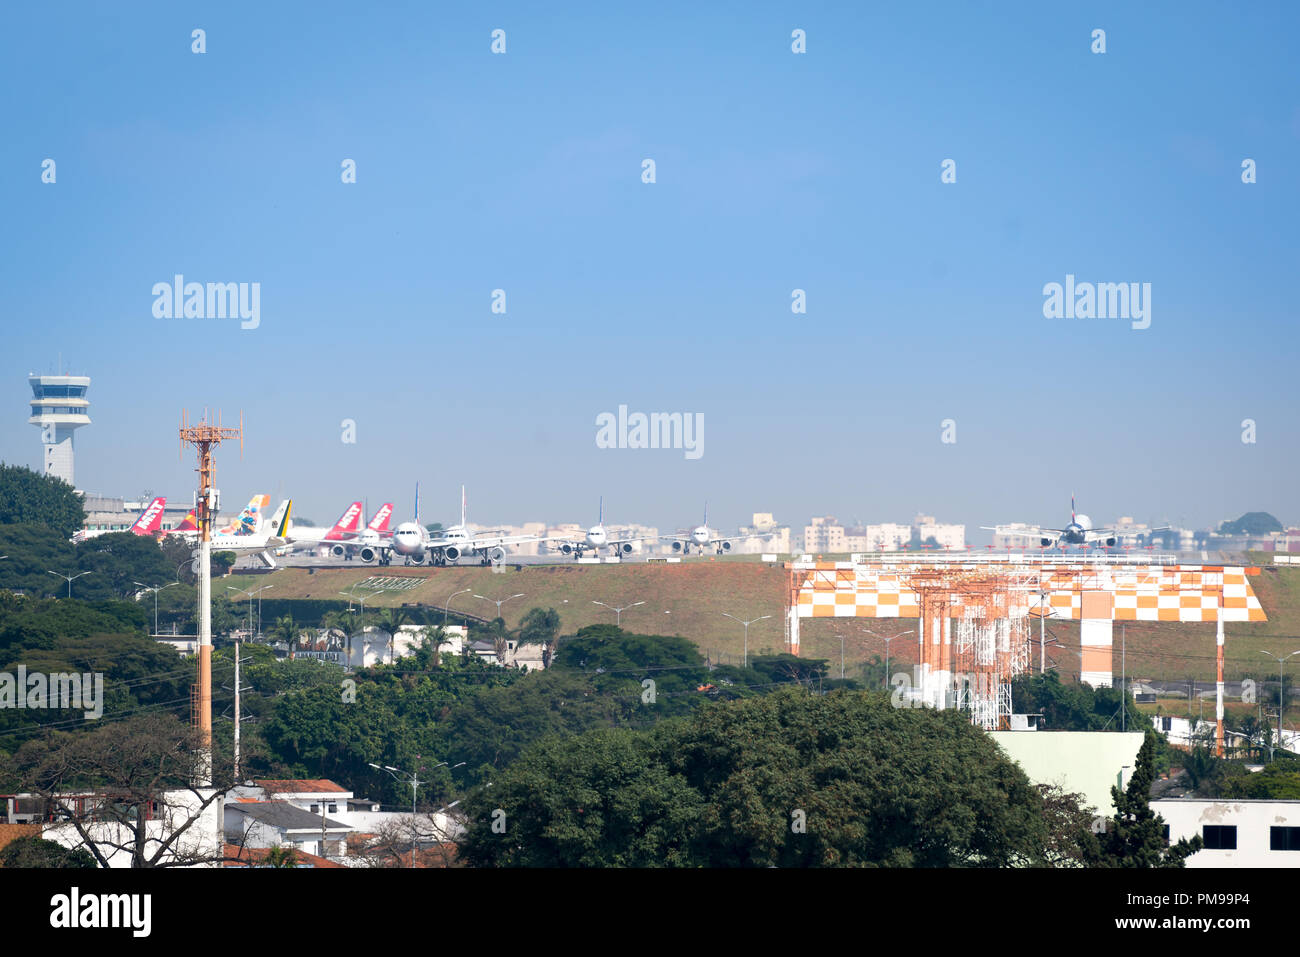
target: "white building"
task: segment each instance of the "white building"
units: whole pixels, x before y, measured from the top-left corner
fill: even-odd
[[[901,549],[912,540],[912,527],[908,525],[888,523],[890,524],[868,525],[866,529],[866,547],[862,550],[869,551],[895,551]]]
[[[1300,800],[1195,799],[1151,800],[1150,806],[1168,825],[1170,842],[1199,835],[1205,842],[1205,848],[1187,858],[1186,867],[1193,868],[1234,867],[1300,867]]]
[[[202,803],[212,797],[212,791],[199,789],[194,791],[179,789],[162,793],[155,804],[154,817],[145,823],[144,855],[150,860],[162,850],[161,860],[203,861],[192,866],[219,866],[221,852],[221,799],[212,800],[203,808]],[[107,861],[110,868],[130,868],[132,864],[131,846],[136,838],[133,829],[117,822],[92,820],[82,825],[90,840],[84,840],[72,823],[55,823],[47,826],[41,836],[71,849],[86,848],[92,842]],[[163,845],[176,830],[188,824],[186,830],[164,852]]]

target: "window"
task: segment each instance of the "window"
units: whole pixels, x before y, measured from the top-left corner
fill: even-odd
[[[1271,826],[1270,831],[1270,850],[1279,851],[1300,851],[1300,827],[1280,826]]]
[[[310,807],[310,812],[314,814],[316,813],[320,813],[320,808],[319,804],[311,804]]]
[[[1167,716],[1161,718],[1162,727],[1162,731],[1166,732],[1170,732],[1172,728],[1172,718]]]
[[[1170,842],[1170,825],[1166,824],[1162,827],[1162,832],[1163,840],[1167,846]]]
[[[1233,850],[1237,848],[1237,826],[1204,825],[1203,830],[1204,845],[1206,849]]]

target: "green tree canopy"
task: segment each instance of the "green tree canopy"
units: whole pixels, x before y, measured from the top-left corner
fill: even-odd
[[[741,701],[706,705],[687,717],[666,721],[647,731],[605,730],[541,742],[494,779],[492,788],[468,799],[471,824],[461,849],[464,860],[478,866],[803,866],[826,865],[987,866],[1046,862],[1047,831],[1042,798],[1021,770],[961,713],[896,708],[880,693],[840,692],[819,696],[792,689]],[[505,811],[506,832],[493,831],[493,811]]]
[[[0,525],[30,524],[48,527],[57,535],[66,540],[85,525],[86,515],[82,498],[71,485],[59,478],[40,474],[26,467],[0,463]]]

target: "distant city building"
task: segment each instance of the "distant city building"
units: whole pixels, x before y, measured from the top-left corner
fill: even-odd
[[[898,551],[912,541],[912,527],[908,525],[889,523],[890,524],[870,525],[866,526],[866,546],[865,551]]]
[[[29,423],[40,428],[43,448],[43,474],[54,476],[75,486],[74,453],[73,435],[76,429],[91,423],[86,395],[91,379],[85,376],[41,375],[31,374],[28,379],[33,393]]]

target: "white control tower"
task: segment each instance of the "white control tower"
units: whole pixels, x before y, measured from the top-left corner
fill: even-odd
[[[29,380],[33,393],[29,423],[40,427],[44,452],[43,457],[45,474],[57,476],[75,487],[74,476],[74,430],[90,423],[88,401],[85,397],[90,383],[90,377],[62,375],[40,375],[30,374]]]

